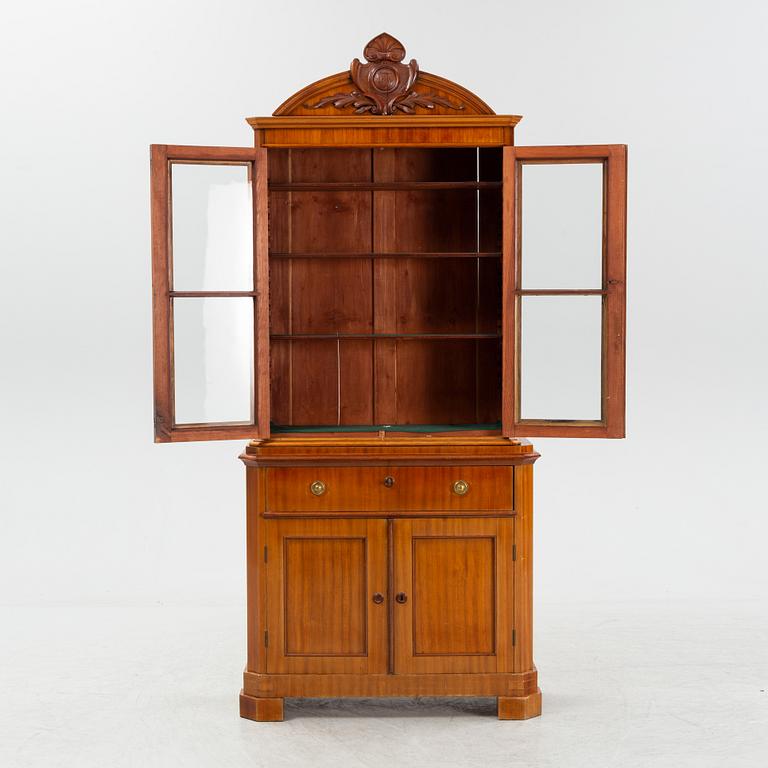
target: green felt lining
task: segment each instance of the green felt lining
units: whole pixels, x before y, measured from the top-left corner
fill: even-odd
[[[497,423],[456,425],[444,424],[419,424],[397,425],[355,425],[299,426],[271,425],[272,434],[313,432],[320,433],[329,433],[348,432],[353,433],[383,431],[388,432],[402,432],[423,433],[484,430],[494,430],[501,429],[501,421]]]

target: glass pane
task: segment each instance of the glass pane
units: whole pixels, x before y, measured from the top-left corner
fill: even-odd
[[[191,291],[214,290],[253,290],[253,227],[251,189],[248,177],[249,165],[197,164],[172,163],[171,171],[173,289]]]
[[[521,418],[555,420],[601,420],[601,406],[602,296],[526,296],[521,298]]]
[[[525,289],[593,289],[602,287],[603,187],[603,163],[561,163],[557,164],[522,164],[521,259],[521,287]]]
[[[175,420],[177,424],[220,422],[252,423],[253,335],[253,298],[175,298],[173,302],[175,401]]]

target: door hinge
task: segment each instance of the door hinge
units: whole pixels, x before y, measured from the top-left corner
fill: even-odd
[[[268,559],[268,549],[266,545],[264,547],[264,562],[267,563]]]
[[[265,647],[268,647],[268,630],[265,630],[264,635],[264,643]]]
[[[512,549],[512,560],[515,561],[517,560],[517,548],[516,544],[513,544]]]
[[[516,631],[514,628],[512,631],[512,645],[515,646],[516,644]]]

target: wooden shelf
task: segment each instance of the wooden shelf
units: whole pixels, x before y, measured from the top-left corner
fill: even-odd
[[[269,191],[397,191],[440,190],[466,190],[501,189],[503,183],[499,181],[446,181],[442,182],[420,181],[390,181],[388,182],[293,182],[287,183],[273,182],[268,185]]]
[[[324,252],[320,253],[304,252],[300,253],[280,252],[270,252],[270,258],[279,259],[316,259],[339,258],[352,258],[356,259],[363,258],[391,259],[412,258],[500,258],[502,254],[498,251],[488,252],[477,252],[467,251],[465,252]]]
[[[270,334],[270,339],[275,340],[346,340],[350,339],[357,340],[366,339],[375,340],[379,339],[390,340],[471,340],[500,339],[502,334],[488,333],[427,333],[393,334],[381,333],[377,334],[337,333],[311,333],[307,334]]]

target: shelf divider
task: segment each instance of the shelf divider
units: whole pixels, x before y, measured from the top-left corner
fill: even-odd
[[[364,340],[368,339],[373,340],[381,339],[386,340],[471,340],[500,339],[502,334],[494,333],[419,333],[393,334],[351,333],[296,333],[292,334],[271,334],[269,339],[276,340]]]
[[[297,253],[287,252],[270,252],[270,258],[277,259],[312,259],[335,258],[365,258],[388,259],[421,258],[501,258],[501,252],[492,251],[482,252],[467,251],[465,252],[320,252],[316,253],[310,252],[301,252]]]
[[[269,191],[278,191],[282,192],[291,191],[297,192],[302,191],[407,191],[430,190],[466,190],[499,189],[503,186],[501,181],[444,181],[440,182],[420,181],[395,181],[373,182],[359,181],[361,182],[271,182],[268,187]]]

